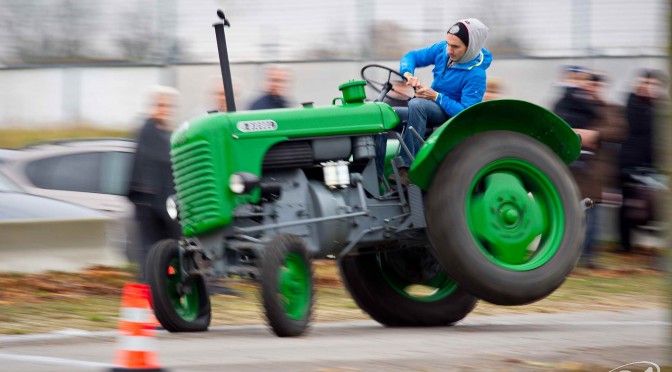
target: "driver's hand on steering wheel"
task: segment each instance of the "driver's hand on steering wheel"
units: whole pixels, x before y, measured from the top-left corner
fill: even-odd
[[[405,74],[404,72],[404,77],[407,79],[406,84],[414,88],[414,89],[420,85],[420,80],[418,77],[414,76],[408,72],[406,72]]]
[[[433,101],[435,101],[437,97],[438,93],[434,90],[428,86],[422,85],[418,85],[415,91],[415,94],[417,98],[421,98],[426,99]]]

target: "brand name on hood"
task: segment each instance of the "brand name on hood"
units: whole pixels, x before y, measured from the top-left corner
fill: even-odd
[[[256,120],[254,121],[241,121],[237,123],[237,129],[242,132],[252,132],[269,131],[273,131],[278,129],[277,123],[273,120]]]

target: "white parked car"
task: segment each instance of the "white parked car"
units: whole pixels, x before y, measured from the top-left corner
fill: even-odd
[[[123,245],[128,256],[131,252],[135,235],[134,212],[133,204],[127,199],[129,181],[136,144],[133,140],[114,138],[97,138],[93,139],[75,139],[45,142],[32,145],[17,151],[6,150],[0,154],[0,172],[21,188],[26,193],[43,196],[68,202],[96,210],[115,220],[113,238],[117,241],[115,245]]]

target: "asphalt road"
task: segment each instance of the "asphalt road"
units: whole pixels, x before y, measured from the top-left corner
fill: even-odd
[[[175,372],[208,371],[391,371],[545,370],[548,364],[572,362],[591,364],[614,368],[627,363],[645,360],[664,365],[671,365],[668,343],[671,328],[667,309],[648,309],[618,312],[598,312],[493,316],[472,316],[453,327],[431,328],[385,328],[371,321],[365,321],[315,324],[306,336],[298,338],[277,338],[264,326],[219,327],[201,334],[173,334],[158,332],[158,357],[160,366]],[[9,336],[0,336],[0,370],[25,372],[102,371],[113,366],[116,349],[115,332],[64,331],[52,334]]]

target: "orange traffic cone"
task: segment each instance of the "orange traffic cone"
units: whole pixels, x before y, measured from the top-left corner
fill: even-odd
[[[155,329],[155,317],[150,307],[149,288],[146,284],[132,283],[127,283],[123,289],[119,329],[117,357],[117,366],[110,370],[114,372],[135,371],[165,371],[158,364]]]
[[[151,296],[151,290],[149,286],[150,285],[139,284],[137,285],[142,286],[142,297],[143,295],[146,299],[147,298],[150,309],[149,315],[150,317],[149,323],[153,325],[156,329],[162,327],[160,323],[155,316],[154,311],[153,312],[154,307],[153,300]]]

